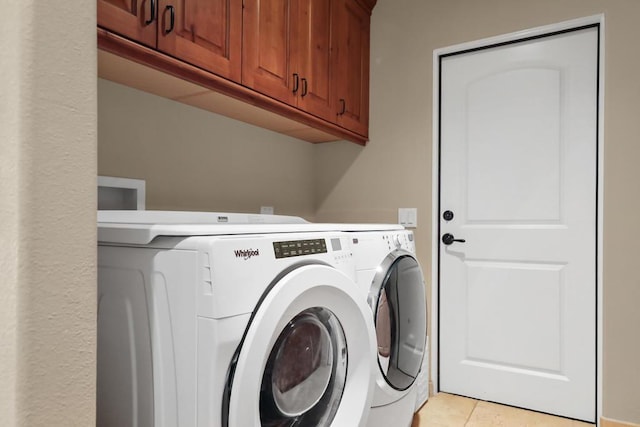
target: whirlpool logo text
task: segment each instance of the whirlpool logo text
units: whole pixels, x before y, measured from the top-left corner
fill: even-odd
[[[234,250],[236,258],[244,258],[242,259],[247,260],[250,258],[254,256],[259,256],[259,250],[257,249],[247,249],[243,250]]]

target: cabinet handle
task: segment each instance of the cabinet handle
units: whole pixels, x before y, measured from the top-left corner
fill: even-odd
[[[149,20],[147,20],[145,21],[145,25],[148,25],[155,21],[156,17],[156,0],[151,0],[150,3],[150,11],[151,11]]]
[[[301,97],[303,97],[307,95],[307,80],[306,78],[302,78],[302,90]]]
[[[341,107],[341,111],[337,114],[339,115],[343,115],[346,111],[346,104],[345,99],[340,99]]]
[[[294,73],[293,76],[294,81],[293,86],[293,93],[296,94],[299,88],[299,75],[296,73]]]
[[[170,5],[166,5],[166,10],[169,10],[170,14],[170,24],[169,29],[165,30],[165,34],[168,34],[172,32],[174,28],[175,22],[175,10],[174,6]]]

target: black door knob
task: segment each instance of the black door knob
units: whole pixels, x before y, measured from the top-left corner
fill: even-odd
[[[455,238],[452,234],[448,233],[447,233],[442,236],[442,242],[446,245],[450,245],[454,242],[458,242],[463,243],[467,241],[463,239],[455,239]]]
[[[446,221],[450,221],[454,218],[454,214],[452,211],[448,210],[446,210],[443,214],[443,219]]]

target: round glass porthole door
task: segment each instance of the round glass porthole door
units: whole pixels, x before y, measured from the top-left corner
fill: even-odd
[[[397,251],[387,256],[374,280],[370,302],[374,310],[379,367],[387,383],[396,390],[406,390],[413,384],[420,370],[426,343],[426,306],[423,276],[418,261],[407,251]]]
[[[375,388],[374,372],[375,332],[370,309],[352,278],[330,266],[317,264],[299,265],[268,286],[249,319],[243,336],[229,364],[221,409],[221,427],[348,427],[361,425],[370,412]]]
[[[344,332],[336,316],[328,309],[314,306],[298,314],[288,323],[277,339],[268,358],[261,382],[260,395],[260,421],[262,427],[329,426],[334,418],[344,391],[347,367],[347,350]]]

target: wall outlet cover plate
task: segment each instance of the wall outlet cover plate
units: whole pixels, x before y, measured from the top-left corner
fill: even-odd
[[[408,228],[417,228],[417,208],[398,208],[398,223]]]

